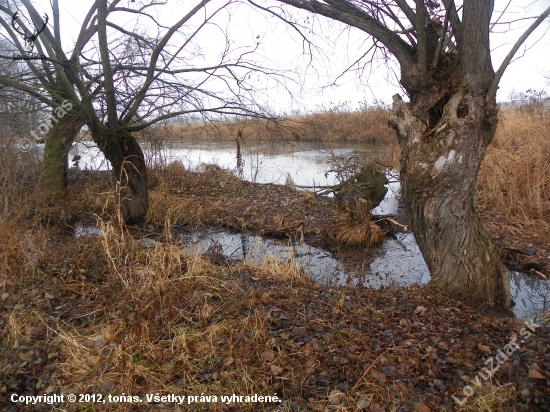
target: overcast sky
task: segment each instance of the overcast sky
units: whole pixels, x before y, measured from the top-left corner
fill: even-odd
[[[398,66],[380,60],[360,71],[354,70],[344,73],[347,68],[369,48],[368,40],[363,32],[320,17],[313,18],[307,13],[285,6],[286,16],[303,25],[305,34],[316,46],[311,54],[299,34],[283,22],[255,9],[244,3],[236,3],[216,17],[218,26],[212,26],[201,35],[200,42],[202,59],[210,53],[216,54],[223,45],[223,32],[228,31],[235,46],[242,50],[254,47],[258,41],[257,60],[285,72],[290,80],[285,82],[286,89],[264,79],[258,81],[259,86],[264,92],[262,101],[278,112],[314,110],[320,106],[328,106],[343,102],[350,102],[353,107],[357,107],[358,102],[378,100],[389,102],[393,94],[400,92],[397,82]],[[519,58],[510,66],[502,79],[498,97],[498,101],[508,101],[511,90],[524,91],[530,88],[549,90],[548,81],[543,78],[543,71],[550,71],[550,24],[547,20],[528,40],[518,54]],[[93,0],[60,0],[64,49],[70,50],[80,29],[83,18]],[[496,25],[491,38],[493,65],[496,70],[513,44],[533,20],[523,20],[511,25]],[[510,1],[507,14],[500,18],[500,22],[537,15],[548,6],[549,0],[497,0],[493,20],[497,19]],[[158,8],[154,13],[161,24],[170,25],[181,18],[185,9],[199,2],[186,0],[168,0],[168,4]],[[37,0],[33,2],[41,12],[51,14],[48,0]],[[124,24],[128,29],[135,29],[136,23],[131,16]],[[257,0],[261,5],[278,6],[277,2],[270,0]],[[209,8],[219,7],[226,2],[214,0]],[[147,23],[140,21],[140,29],[148,30]],[[123,3],[133,4],[127,0]]]

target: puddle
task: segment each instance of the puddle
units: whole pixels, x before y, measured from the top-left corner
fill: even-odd
[[[329,252],[304,244],[293,243],[283,240],[264,238],[259,236],[243,233],[233,233],[226,231],[211,229],[192,234],[180,235],[180,245],[184,251],[190,254],[204,253],[208,251],[219,253],[230,259],[245,260],[255,265],[259,265],[272,258],[282,261],[292,261],[314,280],[326,283],[340,284],[346,277],[345,269]]]
[[[366,273],[360,275],[364,276],[360,283],[367,287],[380,288],[393,284],[395,285],[404,286],[415,283],[422,284],[426,284],[430,279],[430,274],[414,238],[413,234],[409,233],[397,233],[394,239],[390,238],[386,238],[380,248],[379,256],[374,259],[370,264]]]
[[[550,311],[550,281],[531,277],[519,272],[511,272],[511,296],[515,303],[513,310],[515,315],[521,319],[533,319],[536,315],[542,311]]]
[[[100,229],[94,226],[90,225],[77,225],[75,228],[74,233],[75,237],[80,238],[78,237],[97,236],[102,236],[104,232]]]
[[[350,258],[346,258],[346,266],[335,256],[328,251],[307,245],[252,235],[245,233],[233,233],[221,230],[208,229],[194,234],[180,235],[180,245],[188,254],[194,254],[212,251],[233,259],[247,259],[250,263],[260,265],[267,259],[274,258],[280,261],[294,262],[313,280],[322,284],[334,286],[339,285],[360,286],[379,289],[393,285],[402,286],[413,284],[427,284],[430,279],[429,272],[412,234],[408,233],[398,233],[394,239],[386,238],[382,245],[374,248],[377,256],[361,270],[361,263],[356,260],[356,270],[349,270]],[[519,319],[532,319],[539,311],[550,309],[550,283],[543,280],[533,279],[521,273],[513,272],[511,282],[511,292],[516,305],[512,310]]]
[[[347,285],[380,288],[392,285],[426,284],[430,279],[429,273],[412,234],[398,234],[393,238],[387,238],[376,249],[375,257],[369,262],[348,262],[348,258],[338,258],[327,251],[304,244],[297,244],[243,233],[239,234],[216,230],[208,229],[191,235],[183,235],[180,245],[190,253],[204,253],[209,247],[231,259],[248,259],[251,263],[260,264],[270,256],[280,260],[293,260],[315,281],[328,285]],[[365,159],[378,157],[388,149],[380,145],[363,143],[339,142],[323,145],[305,142],[296,143],[282,142],[248,142],[243,152],[244,166],[242,172],[243,179],[254,182],[283,184],[289,180],[298,185],[310,186],[314,185],[323,186],[337,183],[334,174],[326,174],[335,159],[345,160],[355,156]],[[178,159],[188,168],[196,168],[202,163],[214,163],[224,168],[236,169],[236,148],[234,142],[178,142],[155,150],[145,147],[144,151],[148,164],[167,164]],[[532,278],[520,273],[513,273],[511,281],[512,296],[516,304],[513,311],[518,318],[527,319],[538,311],[550,309],[550,282]],[[81,156],[74,166],[81,169],[106,170],[111,166],[93,143],[80,143],[73,146],[69,158]],[[390,177],[389,189],[385,199],[372,213],[379,215],[395,214],[399,207],[398,194],[400,185],[394,177]],[[75,232],[76,236],[101,236],[101,230],[90,226],[78,226]],[[39,152],[42,148],[38,144],[36,148]]]
[[[429,279],[429,272],[411,234],[403,234],[395,239],[387,239],[379,248],[378,255],[362,273],[348,269],[334,256],[328,251],[301,243],[266,238],[259,236],[243,233],[231,233],[227,231],[211,229],[192,234],[181,235],[180,246],[190,254],[203,253],[207,251],[214,251],[222,254],[228,258],[241,260],[246,259],[253,264],[261,265],[265,260],[273,257],[280,261],[295,261],[297,266],[303,268],[304,272],[314,281],[327,285],[345,285],[379,288],[395,285],[403,286],[413,283],[427,283]],[[347,263],[358,263],[346,258]],[[396,266],[393,262],[400,262]]]

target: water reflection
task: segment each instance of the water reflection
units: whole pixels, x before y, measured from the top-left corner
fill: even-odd
[[[515,303],[513,310],[516,316],[525,319],[532,319],[538,312],[550,310],[550,281],[536,278],[517,272],[511,272],[511,296]]]

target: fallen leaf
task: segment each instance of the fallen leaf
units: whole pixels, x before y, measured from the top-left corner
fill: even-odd
[[[35,355],[35,350],[29,350],[31,351],[24,352],[20,352],[19,355],[19,359],[20,359],[24,361],[30,361]]]
[[[386,381],[386,375],[385,375],[382,373],[375,371],[371,371],[371,374],[380,384],[384,384]]]
[[[198,342],[193,345],[193,349],[198,353],[206,351],[208,349],[209,345],[207,342]]]
[[[370,408],[369,411],[372,412],[386,412],[386,409],[384,407],[380,407],[378,404],[374,403],[372,403]]]
[[[364,397],[363,397],[358,400],[356,405],[356,409],[362,410],[366,410],[370,406],[371,402]]]
[[[382,373],[388,377],[390,377],[395,373],[397,369],[395,366],[389,365],[382,368]]]
[[[335,405],[340,403],[342,399],[343,395],[344,394],[340,391],[338,390],[334,390],[330,392],[329,397],[329,404]]]
[[[546,376],[534,369],[530,369],[529,372],[528,377],[532,379],[546,379]]]
[[[316,362],[315,360],[311,359],[309,359],[309,361],[308,359],[304,365],[305,368],[310,369],[314,366],[315,366]]]
[[[298,328],[294,328],[292,332],[293,334],[301,337],[302,336],[306,334],[307,330],[307,328],[305,327],[296,327]]]
[[[172,363],[169,363],[164,365],[159,369],[166,375],[171,375],[174,373],[176,365]]]
[[[271,365],[271,371],[274,376],[279,376],[284,370],[284,368],[275,365]]]
[[[272,351],[271,351],[267,350],[269,351],[264,351],[260,354],[260,358],[266,360],[270,362],[274,360],[276,354]]]
[[[492,354],[491,350],[489,346],[482,345],[481,343],[478,343],[477,346],[480,351],[487,355],[491,355]]]
[[[39,337],[45,333],[47,329],[46,328],[45,326],[42,326],[34,328],[31,331],[31,335],[35,338]]]
[[[97,335],[93,337],[92,337],[89,342],[84,342],[83,345],[84,346],[88,348],[99,349],[100,349],[106,345],[107,345],[108,341],[104,339],[102,335]]]
[[[415,412],[431,412],[432,410],[432,409],[428,403],[424,401],[421,401],[415,405]]]

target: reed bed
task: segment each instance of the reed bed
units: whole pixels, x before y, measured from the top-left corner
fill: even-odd
[[[480,171],[477,186],[477,206],[483,216],[501,221],[504,225],[511,224],[528,231],[547,233],[550,226],[550,117],[547,109],[542,108],[538,111],[526,111],[512,110],[501,115],[498,128],[493,142],[488,149]]]
[[[326,142],[337,141],[370,142],[396,142],[396,134],[388,124],[388,109],[384,107],[369,106],[365,105],[358,110],[353,110],[344,104],[329,108],[324,108],[317,113],[269,119],[245,119],[173,124],[150,128],[139,138],[146,141],[155,140],[160,138],[173,141],[190,141],[201,140],[212,141],[241,139],[247,141],[285,140],[290,141],[322,141]]]

